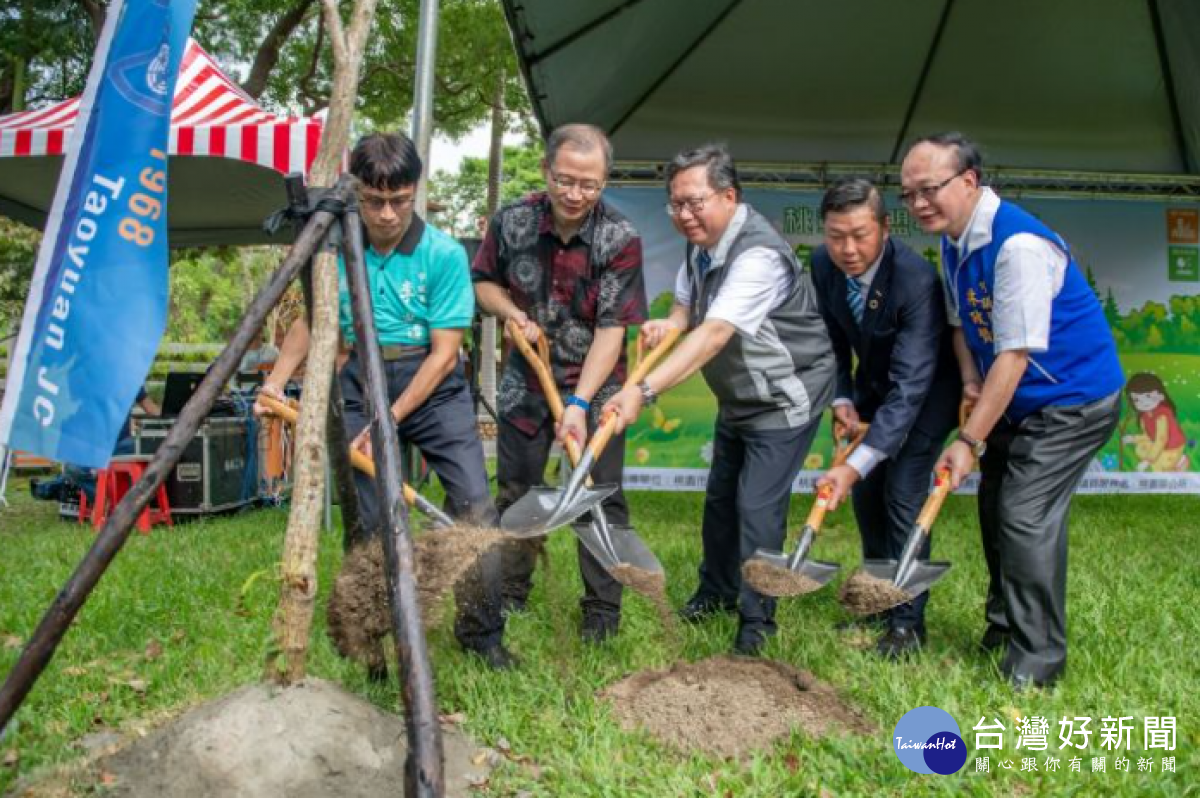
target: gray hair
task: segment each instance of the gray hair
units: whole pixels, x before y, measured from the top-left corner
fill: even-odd
[[[546,141],[546,163],[553,165],[560,149],[565,145],[582,152],[590,152],[599,147],[604,154],[606,175],[611,169],[613,161],[613,151],[610,141],[602,129],[594,125],[579,123],[560,125],[552,131]]]
[[[829,213],[840,213],[866,206],[870,208],[877,221],[881,224],[887,224],[887,212],[882,195],[871,181],[863,178],[840,178],[828,189],[823,197],[820,207],[821,218],[824,220]]]
[[[910,145],[908,152],[922,144],[928,144],[953,150],[957,163],[957,170],[960,174],[969,171],[974,171],[979,184],[983,184],[983,159],[981,151],[978,145],[963,134],[956,131],[949,131],[919,138]]]
[[[721,191],[732,188],[735,192],[736,198],[740,201],[743,196],[734,160],[724,144],[711,143],[702,145],[694,149],[680,152],[666,165],[665,172],[668,193],[672,181],[680,172],[699,166],[705,166],[707,180],[711,188],[717,191]]]

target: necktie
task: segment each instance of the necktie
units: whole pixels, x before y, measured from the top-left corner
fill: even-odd
[[[847,277],[847,300],[853,316],[857,324],[861,326],[864,314],[864,300],[862,286],[856,278]]]
[[[697,262],[700,278],[702,281],[711,265],[712,261],[711,255],[706,251],[708,250],[701,249],[697,257]]]

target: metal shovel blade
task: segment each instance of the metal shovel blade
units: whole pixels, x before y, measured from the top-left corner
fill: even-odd
[[[865,560],[861,569],[873,578],[892,583],[911,597],[915,597],[925,592],[951,569],[951,563],[944,561],[916,562],[910,574],[900,583],[896,582],[899,560]]]
[[[565,495],[564,489],[545,486],[533,487],[520,499],[508,508],[501,517],[501,528],[514,536],[524,538],[544,535],[557,528],[571,523],[615,492],[619,486],[615,485],[582,486],[575,492],[573,500],[565,504],[562,501]]]
[[[637,534],[633,526],[612,524],[607,525],[608,537],[607,541],[611,547],[605,545],[604,528],[594,521],[590,524],[576,523],[573,528],[580,541],[605,569],[611,571],[619,565],[631,567],[651,573],[663,573],[664,569],[658,559]]]
[[[794,573],[823,587],[831,581],[840,569],[840,564],[831,562],[814,560],[806,557],[797,564],[795,568],[790,567],[795,556],[760,548],[754,553],[753,558],[785,573]]]

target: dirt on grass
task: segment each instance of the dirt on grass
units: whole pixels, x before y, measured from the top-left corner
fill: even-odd
[[[845,581],[839,592],[839,601],[848,611],[861,616],[875,614],[912,600],[913,596],[888,581],[876,578],[860,569]]]
[[[336,648],[342,656],[362,662],[372,670],[383,667],[383,639],[391,632],[383,558],[382,540],[376,537],[348,551],[332,589],[327,609],[328,629]],[[417,587],[423,621],[428,629],[440,624],[450,595],[458,583],[478,562],[483,553],[507,537],[492,529],[462,525],[426,532],[414,542]]]
[[[762,560],[751,557],[742,565],[742,578],[761,594],[774,597],[789,597],[807,594],[820,589],[823,585],[799,572],[775,566]]]
[[[618,582],[648,599],[655,609],[666,633],[674,638],[676,633],[675,616],[667,598],[665,583],[665,574],[644,569],[623,562],[608,571]]]
[[[241,798],[327,798],[373,798],[403,793],[406,746],[404,721],[327,681],[309,680],[285,689],[255,684],[193,709],[158,730],[74,769],[69,779],[53,778],[20,787],[12,795],[31,798],[98,793],[116,798],[203,798],[237,795]],[[446,795],[465,797],[488,778],[489,760],[457,727],[443,724]]]
[[[727,656],[721,656],[693,663],[678,663],[667,669],[638,672],[600,692],[600,697],[610,702],[625,729],[643,728],[663,743],[687,753],[696,751],[724,758],[736,758],[767,748],[796,729],[813,738],[833,733],[869,734],[875,730],[858,711],[844,703],[832,687],[817,680],[812,674],[775,661]]]

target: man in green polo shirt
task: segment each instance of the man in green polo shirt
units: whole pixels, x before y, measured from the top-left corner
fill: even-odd
[[[480,525],[497,526],[499,518],[491,499],[473,405],[460,356],[465,331],[470,325],[474,309],[474,297],[465,251],[453,238],[430,226],[412,210],[423,165],[412,141],[402,134],[374,134],[361,139],[351,154],[349,171],[360,180],[359,205],[368,245],[364,252],[379,343],[383,351],[388,394],[400,438],[416,446],[442,482],[452,516]],[[459,611],[454,630],[460,643],[496,669],[512,668],[516,661],[502,644],[504,622],[500,612],[499,553],[488,553],[458,592]],[[347,433],[353,437],[352,447],[372,456],[363,366],[353,353],[338,375],[345,404]],[[307,354],[310,331],[302,319],[290,330],[271,375],[264,382],[262,392],[281,397],[283,387]],[[380,533],[382,513],[373,479],[356,472],[355,483],[364,529],[369,536]],[[344,264],[339,264],[339,320],[344,341],[354,343],[351,305]]]

